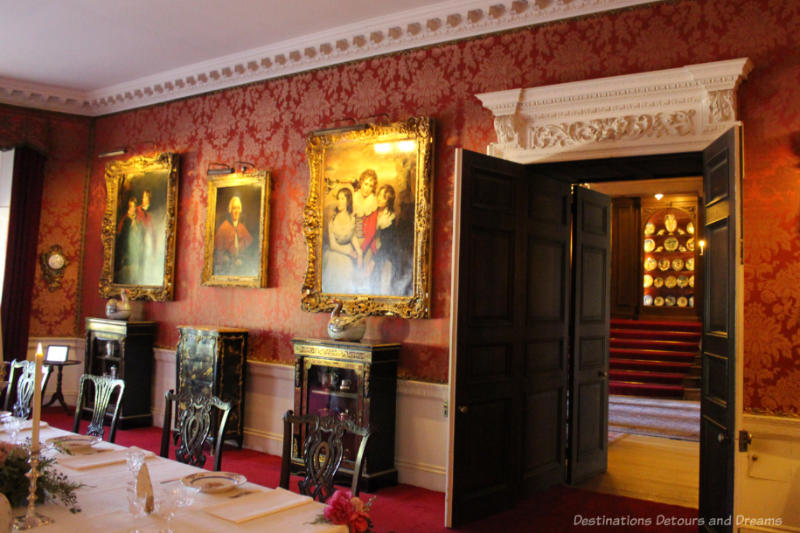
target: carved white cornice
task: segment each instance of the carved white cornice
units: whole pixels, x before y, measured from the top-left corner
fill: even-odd
[[[211,60],[95,91],[74,91],[0,78],[0,102],[16,105],[91,116],[103,115],[203,93],[379,55],[521,27],[662,1],[653,0],[450,0],[424,7],[366,21]]]
[[[725,130],[737,123],[737,92],[739,85],[753,68],[748,58],[693,65],[673,69],[524,89],[515,89],[475,95],[493,112],[497,141],[486,148],[488,154],[523,163],[546,160],[555,161],[701,150]]]

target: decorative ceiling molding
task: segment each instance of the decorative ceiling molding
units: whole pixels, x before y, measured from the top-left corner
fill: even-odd
[[[487,154],[522,163],[541,161],[559,161],[701,150],[722,133],[737,123],[737,90],[754,66],[748,58],[685,66],[679,68],[525,89],[516,89],[475,95],[495,115],[494,124],[498,141],[487,146]]]
[[[368,20],[272,45],[195,64],[94,91],[76,91],[0,78],[0,102],[9,104],[91,116],[99,116],[176,99],[379,55],[521,27],[662,1],[654,0],[451,0],[426,7]]]

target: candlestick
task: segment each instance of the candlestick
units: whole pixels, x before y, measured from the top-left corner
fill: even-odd
[[[43,356],[42,346],[39,342],[35,357],[34,387],[33,404],[32,430],[31,437],[31,450],[33,454],[39,451],[39,428],[41,416],[41,405],[42,391],[41,391]]]
[[[46,525],[52,523],[52,519],[35,511],[36,495],[37,479],[40,475],[39,470],[39,451],[31,450],[30,457],[30,469],[26,476],[30,479],[27,513],[15,520],[15,528],[18,530],[26,530]]]

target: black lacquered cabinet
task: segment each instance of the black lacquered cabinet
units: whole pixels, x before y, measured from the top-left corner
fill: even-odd
[[[157,323],[149,321],[129,321],[87,317],[85,322],[86,334],[85,373],[97,375],[110,375],[122,379],[127,383],[120,409],[119,424],[122,428],[152,425],[151,400],[151,388],[153,369],[153,345],[157,329]],[[90,406],[92,398],[87,398]]]
[[[232,404],[225,435],[225,440],[234,439],[241,449],[243,442],[243,431],[245,399],[246,360],[248,339],[248,332],[244,329],[207,326],[178,326],[180,336],[176,357],[176,391],[180,393],[186,390],[206,395],[214,395]]]
[[[293,339],[295,359],[295,386],[294,409],[296,414],[314,413],[352,419],[358,425],[370,427],[373,431],[364,457],[361,487],[368,492],[397,483],[397,471],[394,464],[397,367],[400,345],[345,342],[313,339]],[[353,463],[361,438],[348,434],[344,442],[345,450],[341,469],[341,481],[349,483],[353,470]],[[302,436],[298,434],[293,438],[293,462],[302,466]]]

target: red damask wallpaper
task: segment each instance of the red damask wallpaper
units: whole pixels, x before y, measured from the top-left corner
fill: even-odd
[[[68,262],[60,289],[51,292],[42,278],[41,268],[37,260],[32,299],[30,336],[74,337],[83,330],[76,330],[80,312],[80,268],[82,252],[82,229],[84,206],[84,192],[87,173],[86,159],[89,148],[91,121],[87,118],[4,106],[0,106],[0,146],[11,146],[27,143],[47,154],[37,255],[41,254],[57,243],[63,249]]]
[[[429,320],[370,319],[366,336],[404,343],[400,370],[403,376],[442,382],[447,381],[450,288],[451,232],[454,145],[482,152],[494,136],[491,113],[482,108],[474,93],[542,85],[660,69],[747,56],[756,66],[739,93],[745,133],[744,233],[745,237],[745,408],[800,416],[800,335],[797,328],[800,317],[800,88],[800,4],[794,0],[690,0],[664,3],[371,59],[102,118],[96,121],[96,152],[141,141],[155,141],[159,149],[182,153],[175,302],[147,304],[146,317],[159,321],[159,344],[172,347],[177,341],[177,324],[222,324],[249,328],[252,335],[251,358],[286,363],[292,360],[289,340],[296,336],[324,336],[327,316],[301,312],[298,298],[307,255],[300,225],[309,181],[303,139],[312,130],[382,115],[397,121],[417,114],[436,118],[438,129],[434,199],[433,317]],[[200,287],[206,207],[205,170],[210,162],[244,160],[272,170],[274,182],[270,233],[269,284],[268,289],[229,289]],[[99,233],[104,202],[103,161],[92,157],[83,273],[82,312],[86,315],[103,315],[103,303],[96,290],[102,257]],[[53,317],[74,312],[75,291],[54,296],[37,288],[32,334],[57,334],[70,326],[73,317],[60,321]],[[42,247],[51,231],[75,246],[80,240],[79,202],[49,199],[43,221],[50,229],[42,234]],[[76,132],[58,145],[65,154],[75,149],[75,160],[64,161],[65,171],[48,174],[57,183],[46,191],[69,191],[69,198],[79,198],[83,180],[79,171],[86,134],[75,121]]]

